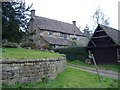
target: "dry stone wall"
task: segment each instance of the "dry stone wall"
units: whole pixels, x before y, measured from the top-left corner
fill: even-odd
[[[2,66],[2,78],[1,83],[4,84],[8,84],[25,83],[32,83],[41,81],[45,81],[49,80],[54,79],[56,78],[57,74],[65,70],[66,66],[66,57],[60,57],[62,58],[53,59],[55,58],[43,59],[37,59],[31,60],[33,59],[29,60],[23,60],[7,59],[2,59],[2,61],[0,63]]]

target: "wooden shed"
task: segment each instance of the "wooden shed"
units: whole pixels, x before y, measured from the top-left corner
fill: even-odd
[[[92,51],[91,52],[94,56],[97,64],[108,64],[117,63],[118,60],[120,55],[119,56],[120,52],[119,53],[120,49],[119,51],[120,47],[119,49],[120,45],[120,31],[110,27],[98,24],[97,28],[95,29],[94,33],[88,43],[87,48],[88,51]]]

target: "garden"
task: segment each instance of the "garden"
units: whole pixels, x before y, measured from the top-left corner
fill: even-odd
[[[49,80],[41,82],[33,83],[27,83],[19,84],[19,83],[11,85],[2,85],[2,88],[118,88],[118,84],[120,81],[118,80],[103,76],[102,77],[102,82],[100,82],[98,76],[95,74],[94,74],[87,72],[79,70],[69,67],[68,67],[61,73],[59,73],[55,80]],[[44,51],[39,51],[31,50],[20,48],[3,48],[1,49],[2,53],[2,58],[17,58],[19,61],[19,59],[34,58],[50,58],[52,57],[57,58],[61,56],[63,56],[63,54],[56,53],[52,52]],[[79,60],[71,60],[73,61],[68,61],[68,63],[67,65],[73,64],[81,66],[81,65],[84,66],[92,67],[94,65],[88,65],[84,63]],[[111,66],[102,66],[106,69],[108,69],[108,67],[111,71],[112,68],[115,72],[116,71],[118,67],[114,65],[113,64],[113,69]],[[101,66],[97,66],[101,68],[103,67]],[[110,68],[111,67],[111,69]]]

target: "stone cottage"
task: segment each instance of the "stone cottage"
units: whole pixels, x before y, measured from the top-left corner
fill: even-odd
[[[32,10],[31,13],[31,19],[29,23],[28,32],[33,34],[29,37],[29,40],[33,41],[35,43],[36,47],[41,48],[56,48],[67,47],[72,45],[85,46],[86,44],[86,39],[84,34],[80,31],[76,25],[76,21],[73,21],[73,24],[71,24],[55,20],[46,18],[44,17],[36,16],[35,14],[35,10]]]

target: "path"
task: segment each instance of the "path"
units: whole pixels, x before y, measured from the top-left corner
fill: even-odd
[[[100,74],[101,75],[109,77],[120,80],[120,73],[114,71],[106,70],[98,69],[98,70]],[[86,71],[92,73],[97,74],[96,69],[94,68],[82,66],[70,65],[67,66],[70,67],[81,70]],[[119,75],[119,79],[118,77]]]

